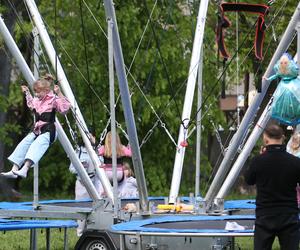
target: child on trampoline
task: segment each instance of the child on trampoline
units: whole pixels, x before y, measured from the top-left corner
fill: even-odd
[[[125,162],[123,166],[124,166],[124,174],[125,176],[124,183],[119,193],[119,197],[124,198],[136,198],[139,196],[138,193],[136,178],[135,179],[133,171],[131,168],[129,164],[130,163]]]
[[[35,116],[35,122],[33,130],[19,143],[13,152],[8,158],[9,161],[13,163],[12,169],[8,172],[2,172],[1,175],[8,178],[16,179],[17,177],[26,178],[29,168],[39,161],[52,143],[56,140],[55,113],[57,111],[62,114],[65,114],[70,108],[70,103],[62,93],[58,85],[54,85],[53,91],[51,90],[51,86],[54,82],[54,78],[49,74],[47,74],[33,83],[33,88],[35,96],[33,98],[27,86],[22,85],[21,88],[26,97],[27,105],[33,112]]]
[[[105,139],[105,145],[102,145],[98,150],[98,154],[104,158],[104,163],[101,167],[105,170],[107,176],[112,183],[112,149],[111,144],[112,140],[112,136],[111,132],[108,132]],[[130,146],[125,147],[127,146],[122,145],[118,133],[116,135],[116,143],[117,163],[117,176],[118,182],[122,182],[123,181],[125,176],[124,175],[123,162],[125,157],[131,157],[132,155],[131,149]]]
[[[283,124],[293,126],[300,124],[300,80],[298,77],[298,67],[289,54],[284,53],[275,65],[274,67],[275,75],[264,79],[271,81],[279,77],[281,80],[276,90],[273,95],[274,97],[273,102],[271,108],[271,114],[272,118],[278,121]]]

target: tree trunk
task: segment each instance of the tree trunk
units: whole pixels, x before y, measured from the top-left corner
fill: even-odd
[[[11,72],[12,68],[11,62],[10,55],[8,51],[4,46],[0,50],[0,82],[1,86],[0,91],[0,95],[5,98],[8,97]],[[3,14],[3,19],[9,31],[13,36],[14,25],[15,27],[16,17],[14,11],[7,3],[6,1],[0,1],[2,6],[6,6],[5,11]],[[0,196],[6,200],[11,199],[16,199],[15,190],[11,189],[8,183],[5,178],[1,178],[0,185]],[[4,167],[5,145],[1,140],[0,142],[0,171],[3,171]],[[6,122],[7,116],[6,112],[0,111],[0,127],[4,126]],[[15,7],[20,5],[19,1],[15,1]]]

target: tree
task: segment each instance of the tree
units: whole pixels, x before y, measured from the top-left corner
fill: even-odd
[[[16,130],[16,127],[6,123],[7,119],[7,112],[9,109],[10,103],[7,97],[9,93],[9,87],[11,80],[12,65],[12,61],[4,44],[1,40],[0,55],[0,62],[1,66],[0,71],[0,81],[1,85],[0,92],[1,99],[0,104],[0,171],[3,172],[4,168],[5,143],[12,143],[12,140],[7,139],[7,135],[11,132]],[[3,19],[5,23],[8,30],[13,34],[16,18],[14,11],[16,11],[20,5],[20,1],[14,1],[10,2],[17,8],[15,9],[9,7],[6,1],[0,1],[1,5],[0,9],[3,14]],[[1,194],[5,199],[9,198],[14,198],[15,194],[9,186],[7,182],[4,178],[1,178],[0,186]]]

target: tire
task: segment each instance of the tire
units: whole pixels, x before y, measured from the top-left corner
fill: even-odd
[[[92,239],[91,241],[87,241],[86,239],[86,241],[83,248],[85,250],[109,250],[107,246],[104,241],[103,241],[99,239]]]
[[[88,230],[82,235],[76,244],[75,249],[76,250],[116,250],[119,248],[114,244],[117,243],[118,245],[118,242],[114,242],[114,241],[110,235],[105,231]]]

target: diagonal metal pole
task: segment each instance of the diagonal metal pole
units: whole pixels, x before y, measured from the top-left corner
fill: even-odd
[[[185,95],[185,99],[181,118],[183,124],[180,125],[180,127],[178,139],[172,178],[171,187],[169,195],[169,203],[174,204],[178,195],[181,179],[183,165],[185,153],[185,147],[181,146],[181,142],[185,139],[184,136],[187,131],[187,127],[189,123],[191,114],[196,82],[200,56],[201,49],[203,45],[204,31],[209,1],[207,0],[202,0],[199,6],[199,10],[197,20],[195,35],[193,45],[192,55],[190,64],[188,81]]]
[[[216,197],[217,198],[224,198],[228,193],[230,189],[233,185],[238,177],[240,172],[243,167],[245,162],[249,156],[252,150],[260,136],[266,126],[266,125],[270,118],[270,106],[271,100],[270,102],[265,109],[259,120],[256,125],[248,139],[244,147],[231,169],[231,170],[227,176]]]
[[[260,93],[257,93],[252,103],[245,114],[240,126],[232,139],[218,170],[208,191],[205,197],[206,203],[209,205],[212,201],[216,195],[225,179],[230,169],[232,161],[233,161],[241,144],[244,140],[247,134],[247,132],[257,113],[264,97],[271,82],[263,80],[262,83],[262,88]],[[295,32],[295,28],[300,17],[300,3],[299,3],[292,17],[286,30],[283,35],[281,40],[275,52],[265,73],[266,78],[271,75],[273,68],[276,62],[280,57],[287,49],[293,38]]]
[[[113,26],[112,33],[114,53],[114,57],[116,73],[118,78],[119,87],[123,106],[126,125],[130,143],[132,150],[132,157],[134,169],[137,181],[141,210],[146,213],[149,209],[148,204],[148,195],[143,166],[139,145],[136,128],[131,102],[128,85],[124,64],[123,56],[116,18],[115,11],[113,4],[111,0],[104,0],[104,4],[106,16],[106,18],[112,22]]]

